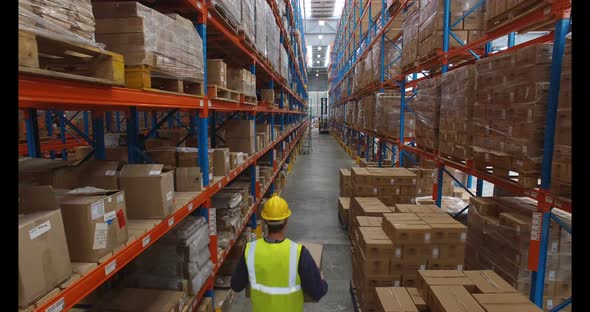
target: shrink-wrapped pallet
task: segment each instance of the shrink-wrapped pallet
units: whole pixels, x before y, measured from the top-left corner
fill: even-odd
[[[279,66],[279,58],[280,36],[280,32],[277,23],[276,19],[271,8],[267,5],[265,9],[266,19],[266,33],[267,57],[272,67],[278,72]]]
[[[417,86],[418,92],[413,100],[408,101],[409,107],[415,112],[416,124],[415,132],[416,136],[416,143],[419,148],[432,151],[438,149],[439,139],[439,123],[440,115],[441,93],[441,76],[429,79],[418,82]]]
[[[376,132],[393,138],[399,138],[400,134],[401,117],[401,97],[399,92],[388,92],[384,93],[376,93],[376,111],[375,118]],[[406,110],[404,116],[404,137],[414,137],[415,119],[412,113]]]
[[[268,5],[265,0],[255,0],[255,45],[257,49],[262,55],[267,56],[267,50],[266,35],[267,31],[266,14],[267,9]]]
[[[250,42],[254,43],[255,25],[255,0],[241,0],[241,22],[239,28],[242,32],[243,31],[246,37]]]

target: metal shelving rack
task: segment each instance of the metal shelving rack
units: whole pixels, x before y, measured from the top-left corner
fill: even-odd
[[[394,165],[403,166],[404,156],[418,155],[423,158],[435,160],[437,164],[437,182],[433,187],[433,198],[440,207],[442,194],[442,179],[447,167],[457,169],[470,175],[467,187],[459,184],[473,196],[482,196],[484,180],[500,188],[515,194],[532,198],[538,201],[538,212],[534,216],[533,231],[539,231],[538,239],[531,239],[528,266],[532,273],[530,300],[542,308],[550,219],[554,220],[571,234],[571,230],[550,212],[555,207],[572,212],[572,201],[550,194],[551,169],[560,79],[566,36],[570,29],[571,3],[567,0],[546,1],[545,5],[487,33],[480,38],[454,49],[449,49],[450,40],[457,40],[452,32],[450,8],[452,0],[444,0],[444,26],[442,51],[432,58],[405,70],[395,77],[385,77],[385,71],[390,65],[384,65],[384,43],[392,44],[401,50],[402,31],[387,35],[394,20],[416,1],[408,0],[394,1],[393,9],[387,12],[387,0],[346,0],[338,27],[336,39],[331,53],[330,78],[330,98],[331,110],[341,106],[346,117],[346,104],[373,92],[382,92],[385,88],[403,90],[400,102],[400,139],[393,139],[381,136],[372,131],[357,128],[339,121],[332,120],[332,128],[339,134],[343,144],[349,145],[352,138],[357,140],[356,156],[360,155],[362,144],[366,160],[375,155],[380,167],[389,150]],[[507,35],[508,49],[494,54],[503,53],[538,43],[553,42],[553,51],[543,153],[542,174],[540,188],[528,189],[474,168],[472,162],[460,163],[441,157],[437,151],[431,152],[419,149],[413,143],[413,138],[404,136],[404,114],[407,108],[406,104],[419,90],[415,89],[417,82],[434,76],[418,78],[418,73],[422,74],[434,65],[441,65],[442,73],[459,67],[449,68],[448,64],[460,56],[472,55],[472,59],[469,63],[491,54],[491,41]],[[353,93],[349,78],[353,73],[354,66],[367,55],[377,41],[381,41],[381,58],[378,81]],[[554,23],[555,29],[547,34],[515,46],[515,33],[539,22]],[[471,194],[471,176],[477,177],[476,194]],[[571,303],[571,298],[551,310],[557,311]],[[368,15],[368,32],[363,34],[363,19]],[[379,4],[380,14],[373,18],[374,3]],[[485,0],[480,0],[475,7],[484,6]],[[471,9],[458,20],[463,19],[475,9]],[[340,96],[343,89],[346,96]]]
[[[203,59],[223,52],[207,51],[208,33],[230,51],[224,60],[235,66],[249,67],[252,73],[257,74],[257,86],[278,89],[280,97],[277,109],[271,103],[261,102],[256,106],[208,98],[207,93],[207,72],[205,60],[204,95],[200,97],[138,90],[48,78],[19,73],[19,107],[24,113],[28,143],[19,145],[19,154],[31,157],[42,157],[42,152],[49,151],[52,158],[61,151],[63,159],[67,158],[67,149],[82,145],[93,146],[93,156],[97,159],[105,159],[104,130],[120,130],[122,126],[120,112],[124,111],[126,116],[128,155],[128,163],[141,163],[146,159],[140,149],[138,114],[143,111],[147,138],[153,136],[162,125],[188,127],[190,133],[198,136],[199,165],[202,169],[204,190],[200,194],[150,230],[115,253],[107,260],[39,307],[35,311],[66,311],[104,283],[189,214],[200,214],[208,220],[211,212],[210,197],[246,170],[250,170],[251,188],[255,203],[239,229],[240,234],[247,225],[256,228],[256,210],[266,193],[274,191],[273,181],[285,164],[289,163],[291,152],[309,125],[306,117],[307,79],[302,21],[299,1],[279,0],[266,0],[275,16],[280,32],[280,42],[286,49],[289,56],[289,79],[283,79],[271,65],[260,57],[248,42],[236,33],[213,8],[214,4],[209,0],[182,0],[173,2],[166,2],[152,8],[164,13],[178,13],[196,22],[195,26],[203,41]],[[224,176],[209,180],[208,137],[210,133],[212,147],[215,147],[215,130],[223,126],[224,121],[216,116],[217,112],[233,112],[231,118],[237,115],[247,115],[248,120],[267,120],[271,127],[271,144],[248,158],[244,163]],[[213,274],[198,293],[193,303],[194,308],[203,296],[213,297],[214,278],[235,242],[231,241],[228,248],[218,255],[216,234],[210,234],[210,249],[214,266]],[[54,113],[59,120],[61,137],[45,143],[40,142],[37,110],[46,110],[48,122]],[[256,160],[269,152],[275,170],[272,181],[263,190],[256,181]],[[66,110],[84,112],[84,126],[81,130],[63,115]],[[286,1],[289,29],[285,29],[277,8],[277,1]],[[275,124],[281,126],[282,136],[276,136],[274,129]],[[275,152],[283,154],[281,163],[275,160]],[[294,126],[288,131],[284,131],[287,125]],[[110,119],[115,116],[115,125]],[[89,124],[92,120],[92,135]],[[187,118],[181,119],[181,112]],[[52,130],[48,126],[49,136]]]

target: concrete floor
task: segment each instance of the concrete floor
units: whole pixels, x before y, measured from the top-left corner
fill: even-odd
[[[312,152],[308,155],[299,155],[291,173],[287,177],[287,183],[281,195],[288,203],[292,213],[288,226],[287,235],[291,240],[318,243],[323,244],[323,274],[328,284],[329,289],[327,295],[321,299],[319,303],[306,303],[303,311],[353,311],[352,303],[349,290],[349,282],[352,278],[350,247],[350,242],[345,231],[340,226],[337,214],[337,200],[339,196],[339,169],[352,167],[353,162],[347,153],[341,148],[336,140],[331,135],[319,135],[316,128],[312,132]],[[235,294],[232,306],[232,312],[241,312],[252,311],[249,299],[245,298],[244,292]]]

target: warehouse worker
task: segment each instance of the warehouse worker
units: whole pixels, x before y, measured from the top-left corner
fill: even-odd
[[[267,237],[247,243],[244,254],[240,259],[231,280],[231,288],[236,292],[240,292],[249,285],[251,293],[252,311],[256,312],[277,311],[299,312],[303,311],[304,293],[310,296],[313,300],[318,301],[327,293],[328,287],[310,253],[305,247],[290,240],[285,237],[288,217],[292,214],[286,201],[275,194],[265,203],[261,216],[267,225],[268,231]]]

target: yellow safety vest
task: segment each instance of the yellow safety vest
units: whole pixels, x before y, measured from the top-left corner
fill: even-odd
[[[301,245],[287,239],[280,243],[268,243],[263,239],[259,239],[255,241],[247,243],[245,251],[245,256],[251,290],[250,294],[251,298],[253,312],[272,312],[276,311],[293,312],[299,312],[303,311],[304,296],[301,286],[301,281],[298,272],[298,266],[301,249]]]

